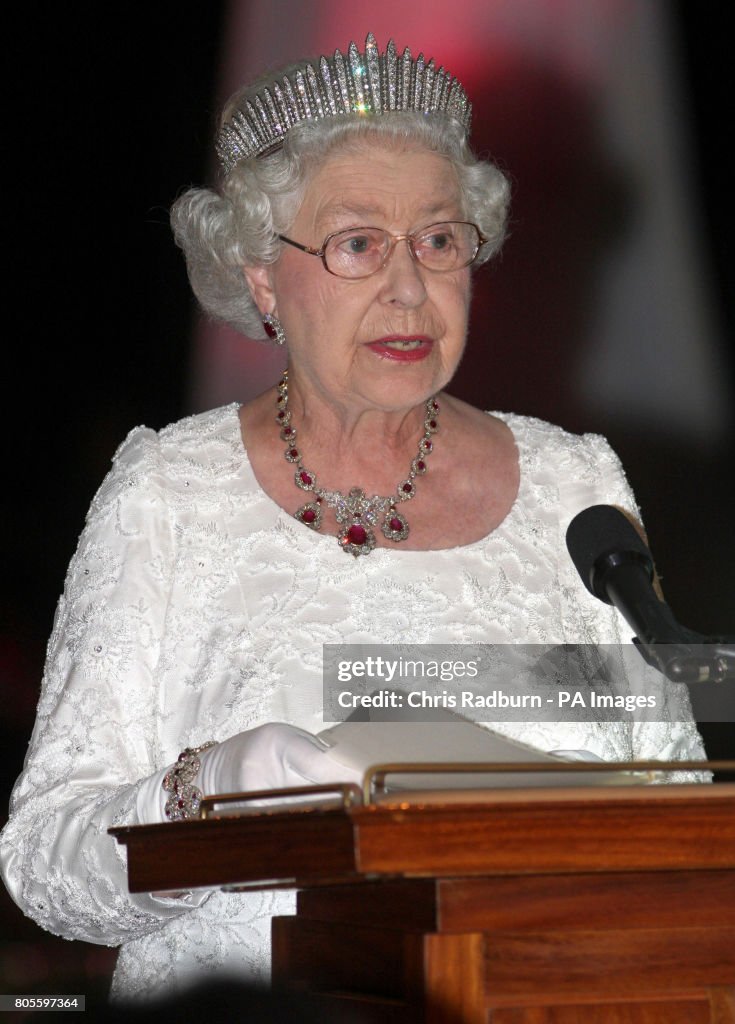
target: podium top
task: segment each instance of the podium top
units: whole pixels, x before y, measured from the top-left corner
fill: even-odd
[[[406,794],[379,804],[332,809],[316,806],[286,810],[267,810],[238,817],[212,816],[206,819],[110,829],[117,841],[127,846],[129,890],[136,892],[243,886],[251,888],[306,887],[385,876],[454,878],[476,876],[719,869],[735,868],[735,782],[713,785],[673,785],[621,790],[605,789],[506,790],[438,800],[436,794]]]

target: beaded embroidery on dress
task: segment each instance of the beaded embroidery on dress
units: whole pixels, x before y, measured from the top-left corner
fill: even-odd
[[[36,726],[0,845],[7,886],[24,911],[52,933],[122,947],[112,990],[117,999],[141,998],[172,991],[218,972],[265,978],[268,972],[270,917],[293,911],[291,893],[195,894],[187,901],[126,894],[124,850],[106,834],[109,826],[140,822],[138,793],[149,777],[166,770],[182,750],[272,721],[284,721],[316,733],[321,730],[322,644],[327,643],[621,642],[618,614],[591,597],[580,583],[563,546],[566,526],[575,513],[593,503],[610,503],[635,511],[634,500],[617,459],[603,437],[574,436],[541,421],[507,415],[520,454],[521,482],[518,499],[504,522],[488,537],[463,547],[430,552],[377,548],[368,558],[346,559],[332,537],[313,533],[262,493],[243,450],[236,405],[180,421],[159,432],[137,427],[119,449],[112,469],[95,497],[57,609]],[[546,750],[582,748],[609,759],[703,757],[701,742],[691,721],[638,724],[504,723],[497,729]]]

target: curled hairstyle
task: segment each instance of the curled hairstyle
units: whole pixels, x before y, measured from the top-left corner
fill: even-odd
[[[179,197],[172,207],[171,220],[177,244],[184,250],[190,282],[197,299],[208,314],[252,338],[265,338],[261,315],[246,284],[242,267],[267,265],[276,262],[284,245],[276,236],[288,233],[298,212],[310,180],[318,168],[335,150],[348,151],[358,148],[361,142],[379,139],[389,148],[421,148],[447,157],[455,168],[463,201],[463,215],[478,226],[489,242],[482,247],[474,266],[483,263],[499,250],[504,237],[510,185],[497,166],[475,157],[467,144],[462,127],[442,114],[426,114],[419,112],[395,112],[367,118],[355,114],[304,122],[290,129],[281,150],[239,163],[222,181],[219,191],[194,187]],[[262,87],[262,81],[235,95],[224,109],[223,122],[228,120],[237,107]]]

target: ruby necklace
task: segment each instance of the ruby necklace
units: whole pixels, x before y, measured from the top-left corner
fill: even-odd
[[[347,495],[339,491],[329,491],[318,486],[316,474],[305,468],[300,451],[296,444],[296,430],[291,421],[291,413],[288,407],[288,371],[277,384],[276,419],[280,427],[280,438],[287,443],[285,459],[295,465],[294,481],[301,490],[313,493],[313,499],[299,507],[293,516],[312,530],[321,530],[324,506],[334,509],[338,526],[337,540],[342,549],[355,557],[368,554],[376,545],[374,529],[382,515],[381,531],[387,539],[400,543],[409,536],[409,525],[404,515],[398,511],[398,505],[414,498],[416,490],[415,478],[427,472],[426,458],[433,450],[432,436],[438,429],[439,405],[434,396],[427,401],[423,435],[419,442],[416,456],[412,462],[406,479],[399,483],[395,494],[388,497],[376,495],[368,498],[362,488],[353,486]]]

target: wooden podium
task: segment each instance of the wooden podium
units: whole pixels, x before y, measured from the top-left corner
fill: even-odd
[[[735,1024],[735,783],[618,789],[511,790],[394,800],[375,805],[265,813],[112,830],[127,847],[131,892],[231,886],[299,888],[297,915],[273,919],[274,984],[321,994],[326,1006],[344,1007],[345,1021],[415,1024]]]

